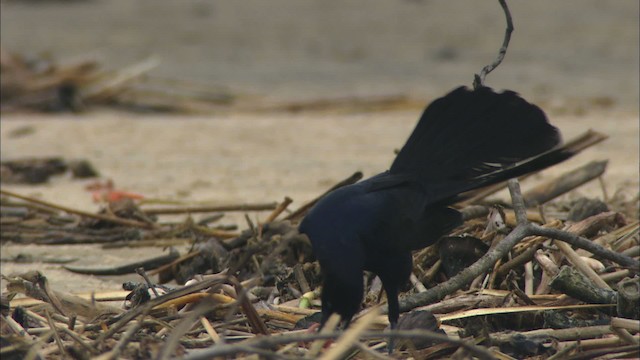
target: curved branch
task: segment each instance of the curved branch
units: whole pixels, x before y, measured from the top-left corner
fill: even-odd
[[[401,311],[407,311],[417,307],[433,303],[441,300],[448,295],[472,282],[475,278],[493,267],[498,260],[503,257],[519,242],[524,238],[532,234],[531,224],[519,225],[506,237],[496,245],[493,249],[488,252],[477,261],[447,281],[439,284],[425,292],[415,294],[405,297],[400,303]]]
[[[530,229],[532,235],[542,236],[557,240],[563,241],[576,247],[581,248],[592,253],[597,256],[614,262],[623,266],[628,267],[637,272],[640,271],[640,262],[626,255],[609,250],[590,240],[569,232],[557,229],[547,228],[533,224],[531,224]]]
[[[518,179],[510,179],[508,182],[508,187],[512,200],[512,204],[515,214],[516,220],[518,225],[526,224],[528,221],[525,203],[524,199],[522,195],[521,190]]]
[[[624,266],[630,267],[636,271],[640,268],[640,262],[630,257],[607,249],[587,239],[568,232],[556,229],[546,228],[531,223],[519,224],[507,237],[506,237],[476,262],[445,282],[441,283],[425,292],[415,294],[405,297],[400,303],[401,311],[408,311],[414,308],[437,302],[453,292],[462,288],[473,281],[477,277],[492,268],[499,258],[503,257],[519,242],[526,237],[535,235],[548,237],[565,242],[588,251],[602,258],[610,260]]]
[[[505,14],[506,20],[507,25],[505,31],[504,39],[498,55],[494,62],[486,66],[481,70],[480,74],[474,74],[474,80],[473,85],[475,89],[484,85],[484,81],[487,75],[496,68],[500,65],[506,54],[509,44],[512,32],[513,32],[514,28],[510,11],[506,2],[506,0],[498,0]]]

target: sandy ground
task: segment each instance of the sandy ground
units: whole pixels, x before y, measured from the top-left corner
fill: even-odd
[[[152,75],[200,81],[238,91],[279,98],[312,98],[329,95],[379,94],[402,92],[433,98],[458,85],[471,83],[472,75],[494,59],[503,37],[505,23],[503,14],[497,3],[472,0],[310,0],[262,0],[226,1],[194,0],[185,2],[169,0],[94,0],[65,2],[29,1],[0,1],[0,28],[3,47],[26,54],[49,53],[58,60],[72,61],[91,56],[110,68],[119,68],[152,55],[158,56],[162,62]],[[634,0],[606,2],[595,0],[514,0],[510,2],[515,29],[505,62],[488,80],[488,84],[497,88],[513,88],[535,102],[583,102],[589,99],[611,98],[616,105],[638,109],[639,19],[640,4]]]
[[[218,203],[231,203],[279,201],[286,195],[295,199],[294,206],[315,196],[339,180],[360,169],[368,176],[386,170],[393,158],[393,150],[400,147],[411,131],[419,114],[415,112],[345,115],[232,115],[220,118],[137,116],[109,113],[95,114],[78,119],[62,117],[15,115],[5,118],[1,131],[3,157],[10,158],[25,156],[41,157],[55,155],[68,159],[84,158],[90,160],[105,178],[113,179],[118,188],[140,193],[150,198]],[[580,116],[556,116],[552,120],[561,130],[566,140],[572,138],[591,128],[609,135],[611,139],[585,152],[575,159],[545,173],[550,176],[592,160],[610,159],[606,179],[610,193],[625,182],[637,180],[638,162],[638,117],[633,115],[603,113]],[[44,198],[54,202],[91,210],[96,208],[89,193],[83,190],[86,182],[58,176],[49,184],[41,186],[15,185],[5,187],[19,192]],[[31,134],[17,137],[13,136],[26,128],[31,129]]]
[[[199,80],[228,87],[234,91],[281,99],[400,93],[425,97],[425,102],[471,80],[471,75],[494,56],[495,48],[501,42],[503,22],[499,9],[484,2],[404,1],[297,2],[291,1],[205,2],[195,1],[181,7],[170,1],[93,1],[63,5],[35,5],[1,2],[2,46],[30,54],[49,51],[57,57],[95,55],[114,68],[154,53],[164,60],[157,75]],[[151,198],[218,203],[280,201],[285,195],[294,198],[292,209],[359,169],[369,176],[386,169],[393,157],[393,150],[403,144],[421,111],[410,111],[343,115],[323,114],[214,115],[194,117],[134,114],[106,111],[74,115],[3,114],[0,130],[2,159],[30,156],[57,156],[89,159],[105,178],[113,179],[118,188],[143,194]],[[609,195],[621,187],[637,189],[639,156],[638,95],[638,5],[637,1],[601,2],[597,1],[537,2],[514,1],[512,7],[517,28],[506,62],[488,79],[491,86],[516,89],[529,99],[542,105],[567,139],[592,128],[610,136],[610,140],[592,148],[567,163],[544,172],[541,177],[549,178],[598,158],[611,160],[604,180]],[[77,265],[114,264],[160,253],[162,249],[102,250],[96,246],[69,246],[51,247],[2,244],[3,259],[21,253],[78,256]],[[3,185],[5,189],[94,212],[98,207],[84,189],[86,182],[60,177],[43,186]],[[76,291],[119,288],[122,279],[76,276],[55,265],[2,263],[2,275],[37,268],[50,278],[55,288]],[[578,194],[601,197],[602,190],[596,182],[579,189]]]

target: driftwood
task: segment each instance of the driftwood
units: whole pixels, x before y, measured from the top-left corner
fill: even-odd
[[[526,192],[524,195],[526,205],[530,207],[542,204],[567,192],[572,190],[577,187],[602,175],[606,168],[608,161],[593,161],[579,168],[566,173],[557,178],[540,185]]]
[[[560,270],[556,277],[552,279],[550,286],[559,291],[570,296],[588,303],[605,304],[615,304],[617,301],[617,292],[600,288],[586,277],[575,270],[571,267],[567,266],[563,266]]]
[[[619,316],[632,319],[639,320],[640,318],[640,277],[636,277],[632,279],[628,278],[622,281],[617,284],[618,294],[617,311]]]

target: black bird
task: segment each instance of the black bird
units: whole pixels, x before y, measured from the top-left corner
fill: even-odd
[[[499,182],[553,165],[571,156],[569,152],[556,147],[561,143],[560,132],[549,124],[543,111],[511,91],[497,93],[485,86],[472,90],[461,86],[430,104],[423,113],[416,127],[388,170],[361,182],[335,190],[321,199],[301,222],[299,230],[310,238],[315,256],[319,261],[323,273],[322,304],[322,325],[332,313],[340,314],[345,328],[360,308],[363,296],[363,270],[371,271],[380,277],[388,299],[388,316],[392,329],[397,324],[399,313],[398,288],[407,282],[412,270],[412,251],[430,245],[462,223],[461,213],[447,206],[460,198],[461,193]]]

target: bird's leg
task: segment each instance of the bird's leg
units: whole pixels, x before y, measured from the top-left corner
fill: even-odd
[[[387,348],[388,354],[392,354],[394,350],[395,344],[395,340],[394,338],[390,336]],[[395,330],[397,326],[397,321],[395,322],[390,322],[390,330]]]
[[[390,330],[396,330],[399,317],[399,310],[398,291],[396,286],[392,285],[385,286],[385,291],[387,296],[388,308],[388,317],[390,324]],[[394,338],[390,336],[387,348],[390,355],[394,349]]]

